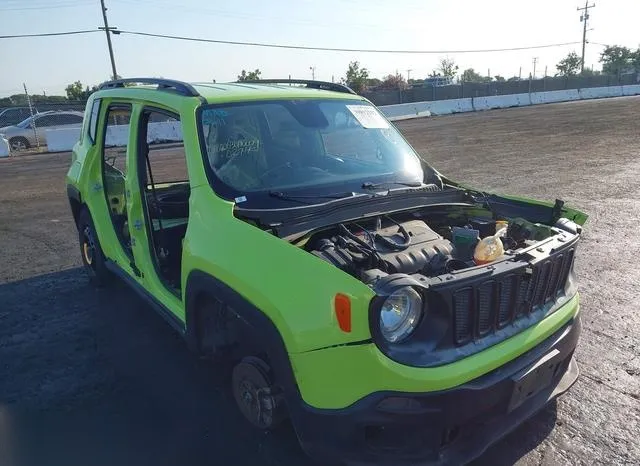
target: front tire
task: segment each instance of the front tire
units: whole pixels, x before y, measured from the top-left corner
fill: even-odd
[[[112,276],[105,263],[105,258],[98,239],[90,213],[87,208],[83,208],[78,218],[78,226],[80,249],[83,265],[91,283],[98,287],[102,287],[108,284],[111,280]]]
[[[9,140],[9,143],[11,150],[16,151],[23,151],[29,149],[30,147],[29,141],[26,138],[22,137],[14,137]]]

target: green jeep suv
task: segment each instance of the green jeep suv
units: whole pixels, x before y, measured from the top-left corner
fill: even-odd
[[[239,409],[252,425],[270,430],[289,417],[303,449],[322,464],[458,464],[470,460],[572,385],[578,374],[573,354],[580,330],[579,305],[572,263],[586,215],[557,201],[549,203],[489,193],[461,185],[439,173],[420,157],[376,107],[341,84],[298,80],[189,84],[173,80],[140,78],[106,82],[90,97],[66,181],[71,210],[77,225],[83,263],[93,283],[103,285],[117,275],[147,300],[184,338],[194,353],[231,361],[230,384]]]

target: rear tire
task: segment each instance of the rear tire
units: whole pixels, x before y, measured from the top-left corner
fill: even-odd
[[[79,236],[80,249],[83,265],[91,283],[98,287],[102,287],[108,284],[113,278],[111,272],[107,269],[103,252],[100,245],[90,213],[86,207],[81,210],[77,223]]]
[[[22,137],[14,137],[9,140],[9,143],[11,150],[18,151],[23,151],[29,149],[30,147],[29,141],[26,138]]]

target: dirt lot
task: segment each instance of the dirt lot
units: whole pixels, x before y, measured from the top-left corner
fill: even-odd
[[[88,286],[79,267],[77,240],[65,197],[64,176],[70,157],[67,153],[0,160],[0,457],[8,444],[15,448],[20,464],[53,466],[128,465],[308,465],[288,427],[268,436],[251,431],[235,412],[225,384],[212,366],[191,356],[181,341],[159,317],[123,286],[100,292]],[[584,330],[577,357],[583,375],[569,393],[487,452],[477,464],[640,464],[640,277],[634,261],[639,257],[638,224],[640,220],[640,97],[551,105],[409,121],[398,124],[411,143],[441,171],[455,179],[490,190],[554,200],[557,196],[591,215],[576,265],[581,282]]]

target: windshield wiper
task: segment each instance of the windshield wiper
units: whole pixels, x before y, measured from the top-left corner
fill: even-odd
[[[394,181],[375,183],[368,181],[364,181],[361,186],[364,189],[376,189],[385,186],[394,185],[398,185],[410,187],[419,187],[423,186],[423,182],[408,182]]]
[[[289,194],[285,192],[279,191],[269,191],[268,194],[270,197],[274,197],[278,199],[285,200],[300,202],[306,204],[313,204],[313,202],[309,202],[305,200],[320,199],[341,199],[346,198],[353,197],[357,195],[357,193],[351,192],[336,193],[332,194],[320,195],[303,195]]]

